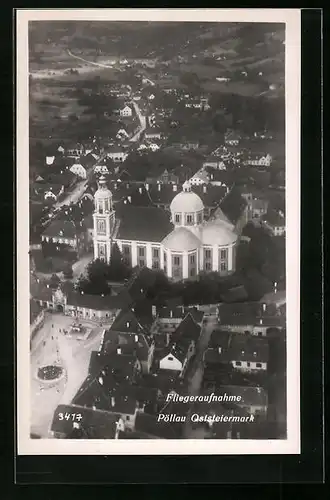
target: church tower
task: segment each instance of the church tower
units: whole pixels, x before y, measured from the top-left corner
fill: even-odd
[[[93,235],[94,241],[94,259],[99,259],[108,263],[110,262],[112,241],[111,240],[115,225],[115,212],[113,209],[112,192],[106,187],[106,180],[104,176],[99,177],[99,187],[94,196],[95,208],[93,216],[94,226],[94,231]]]

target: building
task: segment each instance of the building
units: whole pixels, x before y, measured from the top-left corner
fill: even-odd
[[[161,139],[161,130],[157,127],[148,127],[150,128],[146,128],[144,134],[145,139]]]
[[[220,373],[220,366],[224,367],[230,365],[236,370],[240,372],[250,372],[255,373],[267,371],[269,347],[267,339],[253,336],[249,336],[242,334],[217,331],[212,340],[211,345],[218,343],[218,347],[209,347],[204,354],[204,360],[205,372],[211,366],[215,367],[215,373]]]
[[[220,170],[226,170],[226,166],[222,158],[222,156],[211,155],[203,161],[203,165],[202,163],[203,168],[208,167],[209,167]]]
[[[235,250],[238,239],[238,235],[224,217],[215,216],[209,221],[204,220],[204,205],[200,197],[193,192],[189,183],[183,184],[183,190],[174,197],[170,205],[170,218],[164,210],[154,207],[136,207],[129,204],[123,204],[116,213],[113,207],[112,194],[106,185],[105,178],[101,176],[98,189],[95,194],[94,231],[94,257],[110,262],[112,243],[116,242],[124,257],[125,261],[132,266],[147,267],[155,269],[162,269],[168,277],[174,280],[179,280],[195,278],[202,271],[217,271],[226,276],[235,271]]]
[[[74,290],[75,289],[66,290],[60,287],[54,291],[50,286],[39,283],[31,292],[34,301],[44,309],[50,309],[50,310],[63,313],[74,318],[83,319],[92,321],[105,323],[110,326],[120,311],[130,306],[133,302],[132,296],[124,290],[117,295],[101,296],[84,294]]]
[[[221,304],[218,308],[218,320],[222,330],[239,333],[265,337],[273,329],[282,330],[285,326],[285,317],[282,316],[275,304],[264,301],[262,302],[251,302],[227,304]]]
[[[272,161],[272,156],[269,154],[255,153],[257,154],[249,154],[243,162],[244,165],[248,165],[263,166],[269,167],[271,165]]]
[[[217,395],[225,396],[225,395],[229,398],[234,396],[236,400],[235,404],[254,416],[266,416],[268,407],[268,395],[266,390],[263,387],[249,386],[227,385],[225,386],[221,386],[217,388]]]
[[[189,183],[192,185],[199,185],[208,184],[209,182],[209,176],[205,169],[203,168],[201,169],[200,169],[189,179]]]
[[[126,159],[128,155],[127,153],[120,148],[116,147],[111,147],[107,154],[108,158],[111,158],[115,163],[120,162],[124,162]]]
[[[119,109],[119,113],[121,117],[131,117],[132,115],[132,108],[127,105]]]
[[[81,243],[81,239],[80,228],[77,229],[76,224],[72,221],[68,220],[64,220],[55,219],[51,223],[45,230],[42,234],[41,237],[42,242],[48,242],[57,243],[70,246],[74,249],[77,250]]]
[[[163,307],[157,311],[155,311],[155,321],[152,328],[152,332],[158,332],[166,333],[170,339],[172,334],[178,329],[180,325],[187,316],[191,316],[195,324],[200,328],[201,328],[202,323],[204,315],[204,312],[197,309],[196,307],[186,308],[182,306],[178,306],[176,307]]]
[[[179,373],[180,377],[183,377],[188,367],[189,361],[194,354],[195,350],[194,343],[191,341],[184,341],[180,340],[180,341],[172,343],[167,347],[165,348],[163,352],[160,356],[159,363],[159,370],[167,370],[174,371]]]
[[[33,337],[37,331],[41,328],[44,322],[44,310],[41,305],[37,302],[31,298],[30,303],[30,331],[31,337]]]
[[[70,171],[74,174],[83,179],[86,179],[87,175],[86,168],[82,165],[80,163],[76,163],[70,167]]]
[[[231,146],[236,146],[239,144],[241,137],[238,133],[232,130],[228,130],[225,135],[225,144]]]
[[[55,410],[51,426],[51,432],[54,438],[59,439],[72,439],[76,438],[93,439],[117,439],[119,429],[124,428],[124,423],[119,416],[109,412],[70,404],[72,405],[59,405]]]
[[[273,236],[283,236],[285,233],[285,218],[283,212],[280,213],[272,209],[270,209],[261,218],[263,226],[267,228]]]

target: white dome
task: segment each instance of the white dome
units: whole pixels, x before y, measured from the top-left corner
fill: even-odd
[[[189,251],[194,250],[200,247],[201,242],[192,232],[187,229],[183,227],[178,227],[171,232],[162,242],[162,245],[167,249],[174,251]]]
[[[183,212],[185,213],[189,213],[203,211],[204,207],[203,203],[201,199],[198,195],[191,191],[182,191],[175,196],[171,203],[170,208],[171,212],[179,213]]]
[[[212,221],[205,225],[202,230],[202,238],[203,244],[223,246],[230,245],[236,242],[238,237],[236,233],[231,229],[230,225],[225,222],[219,221]]]

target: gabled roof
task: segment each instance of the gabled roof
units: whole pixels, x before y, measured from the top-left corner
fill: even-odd
[[[43,236],[52,237],[66,238],[73,239],[77,237],[77,229],[75,225],[72,221],[64,220],[59,220],[57,219],[52,221],[42,234]]]
[[[200,326],[195,322],[192,315],[188,313],[181,322],[171,337],[171,342],[180,342],[182,339],[197,342],[200,336],[201,330]]]
[[[198,324],[202,322],[204,316],[204,312],[199,310],[195,307],[189,307],[177,306],[175,307],[164,307],[160,308],[157,312],[159,318],[183,318],[189,314],[194,320]]]
[[[112,311],[122,309],[128,307],[132,302],[131,297],[126,293],[120,293],[117,295],[109,295],[102,297],[102,296],[87,294],[82,294],[78,292],[74,291],[69,293],[67,297],[67,304],[71,306],[81,307],[88,308],[93,310],[102,311]]]
[[[268,363],[268,354],[269,348],[267,339],[254,336],[247,336],[243,334],[234,333],[231,337],[228,355],[230,356],[231,360],[240,361]]]
[[[137,334],[142,333],[146,333],[144,328],[138,320],[134,313],[131,309],[125,309],[127,310],[122,310],[116,318],[112,325],[110,330],[113,331],[120,332]]]
[[[234,224],[236,224],[243,212],[247,204],[246,200],[242,197],[239,191],[235,187],[229,191],[229,193],[225,197],[220,204],[220,207],[229,220]]]
[[[75,429],[80,430],[83,438],[88,439],[111,439],[115,438],[116,430],[116,423],[118,419],[117,415],[112,414],[105,411],[95,410],[71,404],[72,405],[59,405],[55,410],[51,427],[51,431],[65,435],[66,437],[70,437],[72,433]],[[66,414],[70,418],[65,418]],[[73,419],[73,414],[76,417]],[[79,427],[77,428],[77,423]]]
[[[31,280],[30,289],[30,293],[32,297],[36,300],[48,301],[52,301],[52,298],[53,290],[48,286],[42,282],[32,282]]]
[[[102,348],[101,354],[109,354],[114,352],[118,352],[119,348],[122,355],[126,355],[135,356],[142,362],[147,360],[150,352],[151,340],[148,336],[143,334],[127,333],[118,332],[113,330],[109,330],[105,333]]]

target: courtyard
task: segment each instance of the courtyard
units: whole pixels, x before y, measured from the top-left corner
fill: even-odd
[[[74,322],[73,318],[58,314],[47,314],[43,326],[33,338],[31,353],[31,409],[30,432],[45,438],[51,438],[49,433],[54,411],[59,404],[69,404],[87,375],[91,351],[99,349],[103,331],[106,327],[100,327],[90,322],[80,321],[82,326],[88,334],[81,338],[73,336],[69,337],[63,331],[70,331]]]

